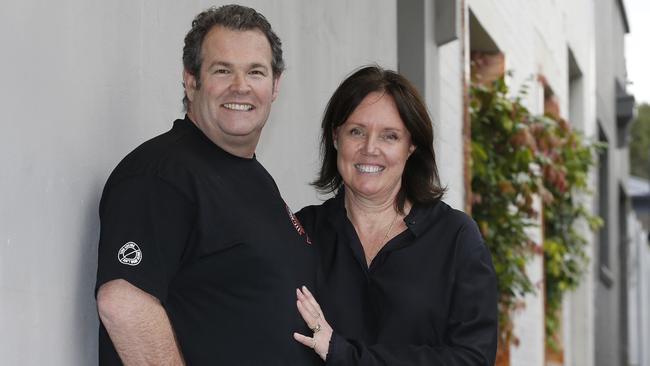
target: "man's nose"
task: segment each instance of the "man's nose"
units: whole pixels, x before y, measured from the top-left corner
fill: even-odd
[[[246,77],[246,74],[242,73],[235,73],[233,79],[231,86],[231,90],[234,92],[241,93],[246,93],[250,91],[250,86]]]

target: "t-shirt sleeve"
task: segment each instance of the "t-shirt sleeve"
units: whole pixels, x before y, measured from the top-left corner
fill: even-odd
[[[166,299],[168,286],[180,265],[194,223],[194,206],[184,194],[168,183],[157,177],[137,176],[125,179],[108,187],[104,192],[100,206],[100,235],[98,253],[98,265],[96,291],[102,284],[115,279],[123,279],[135,286],[156,297],[163,303]]]

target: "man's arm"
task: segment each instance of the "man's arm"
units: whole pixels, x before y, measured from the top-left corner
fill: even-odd
[[[100,287],[97,294],[97,301],[99,316],[107,331],[122,361],[126,365],[184,365],[180,351],[174,336],[173,330],[167,314],[157,298],[121,279],[109,281]]]

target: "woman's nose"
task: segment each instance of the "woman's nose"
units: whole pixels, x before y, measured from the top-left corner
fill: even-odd
[[[372,135],[368,135],[364,141],[363,147],[363,152],[370,155],[375,154],[377,151],[378,146],[377,145],[377,137],[376,137]]]

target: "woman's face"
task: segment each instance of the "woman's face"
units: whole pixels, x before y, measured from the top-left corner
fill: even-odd
[[[411,142],[411,137],[400,116],[392,96],[382,93],[374,92],[367,95],[344,123],[334,131],[334,140],[337,147],[337,167],[347,189],[353,193],[366,199],[384,199],[393,198],[398,193],[401,186],[401,178],[407,159],[416,148]]]

